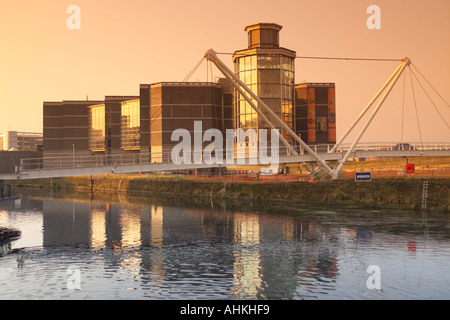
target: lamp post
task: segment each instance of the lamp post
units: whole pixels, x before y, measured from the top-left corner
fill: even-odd
[[[75,146],[76,145],[72,144],[73,150],[73,168],[75,165],[74,166],[75,159]]]

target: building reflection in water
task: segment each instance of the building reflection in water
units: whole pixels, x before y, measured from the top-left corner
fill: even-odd
[[[92,218],[91,229],[91,247],[96,250],[103,248],[106,241],[105,224],[105,217],[106,211],[101,209],[93,208],[91,211]]]
[[[260,266],[261,262],[260,253],[258,249],[260,242],[259,215],[250,214],[242,214],[236,213],[234,216],[234,241],[236,248],[233,253],[235,260],[233,266],[235,271],[234,276],[234,285],[232,290],[232,294],[238,296],[243,295],[249,298],[256,298],[262,283]]]
[[[327,279],[332,284],[338,275],[337,264],[337,252],[330,243],[339,241],[332,227],[313,220],[307,221],[284,216],[244,213],[235,213],[135,203],[107,203],[98,201],[69,201],[52,199],[43,201],[43,246],[85,246],[95,251],[108,249],[104,263],[118,272],[122,271],[137,285],[153,290],[158,290],[165,280],[186,282],[191,281],[194,286],[201,286],[203,282],[214,287],[214,281],[222,281],[224,276],[230,278],[227,293],[239,298],[295,297],[301,287],[315,286],[315,281]]]
[[[145,270],[150,270],[151,274],[151,279],[154,284],[158,286],[162,284],[166,273],[166,271],[163,266],[164,261],[163,248],[163,207],[159,206],[151,205],[150,220],[150,244],[153,250],[151,251],[150,260],[150,267]],[[145,212],[144,208],[140,209]]]

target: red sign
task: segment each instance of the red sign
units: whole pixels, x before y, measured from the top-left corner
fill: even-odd
[[[415,168],[414,164],[410,163],[407,163],[406,166],[406,173],[414,173],[415,169]]]

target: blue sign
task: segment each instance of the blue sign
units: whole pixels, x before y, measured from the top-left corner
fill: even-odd
[[[355,175],[355,181],[371,181],[371,172],[356,172]]]

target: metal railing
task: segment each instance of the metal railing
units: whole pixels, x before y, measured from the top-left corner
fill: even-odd
[[[166,152],[138,153],[126,153],[106,155],[82,155],[76,154],[68,156],[36,158],[21,159],[19,171],[24,171],[48,169],[63,169],[78,168],[101,167],[107,166],[111,167],[123,165],[144,164],[174,163],[171,150]],[[434,150],[443,151],[450,151],[450,143],[416,143],[368,142],[358,144],[353,151],[430,151]],[[258,157],[261,151],[257,148],[253,148],[245,147],[244,151],[239,154],[236,148],[229,150],[216,150],[211,154],[204,150],[197,152],[192,152],[187,157],[183,158],[183,162],[198,163],[199,159],[204,162],[216,161],[221,158],[223,163],[229,164],[230,160],[239,166],[239,159],[248,159],[254,156]],[[330,153],[335,144],[318,144],[309,146],[318,156]],[[273,154],[269,146],[264,154],[269,157],[280,156],[291,156],[292,154],[289,148],[280,145],[277,149],[277,154]],[[350,148],[350,144],[341,144],[334,153],[343,154]],[[297,145],[293,147],[299,156],[308,154],[302,146]],[[181,155],[178,159],[182,159]]]
[[[450,142],[430,142],[424,143],[418,142],[404,143],[382,142],[366,142],[364,143],[359,143],[354,149],[354,151],[430,151],[432,150],[439,151],[443,150],[448,151],[450,150]],[[350,147],[352,143],[344,143],[337,147],[336,152],[346,152]]]

